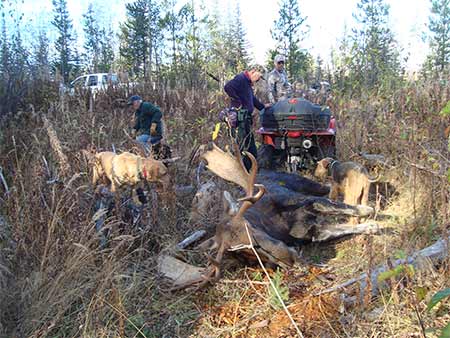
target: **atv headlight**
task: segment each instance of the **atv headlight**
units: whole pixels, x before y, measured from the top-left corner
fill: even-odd
[[[310,149],[312,146],[313,145],[311,140],[307,139],[306,139],[302,142],[302,146],[306,149]]]

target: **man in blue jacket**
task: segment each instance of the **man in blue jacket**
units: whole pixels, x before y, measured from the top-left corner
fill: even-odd
[[[137,95],[132,95],[128,101],[128,105],[131,106],[135,113],[135,123],[134,128],[136,132],[136,140],[146,145],[149,141],[152,145],[158,144],[162,138],[162,122],[161,124],[162,113],[160,109],[156,106],[149,102],[143,102],[142,98]]]
[[[231,107],[236,109],[238,112],[236,128],[233,128],[233,134],[236,138],[242,152],[243,150],[247,151],[252,154],[256,159],[257,155],[257,150],[254,137],[252,130],[253,120],[253,114],[254,108],[261,110],[270,106],[270,104],[265,105],[256,98],[253,91],[253,87],[262,77],[262,70],[256,66],[237,75],[231,80],[226,83],[224,87],[225,92],[227,93],[231,100]],[[244,164],[248,171],[251,166],[250,160],[246,157],[244,157]]]

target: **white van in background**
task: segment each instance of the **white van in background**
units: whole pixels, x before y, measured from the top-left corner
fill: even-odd
[[[101,90],[106,90],[110,85],[114,86],[119,84],[119,82],[117,74],[111,73],[96,73],[94,74],[89,74],[81,76],[70,82],[69,89],[70,94],[74,94],[77,89],[90,89],[94,93],[95,93]]]

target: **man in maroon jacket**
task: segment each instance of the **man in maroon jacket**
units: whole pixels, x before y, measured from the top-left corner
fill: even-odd
[[[257,151],[253,133],[252,131],[253,115],[252,115],[254,108],[261,110],[270,106],[270,104],[265,105],[256,98],[253,91],[253,85],[262,78],[262,71],[256,66],[237,75],[231,80],[226,83],[224,87],[225,92],[227,93],[231,100],[231,107],[237,109],[238,113],[237,120],[237,126],[233,132],[237,139],[237,141],[240,146],[241,151],[245,150],[251,153],[256,159],[257,155]],[[247,157],[244,157],[244,163],[248,171],[251,167],[251,163]]]

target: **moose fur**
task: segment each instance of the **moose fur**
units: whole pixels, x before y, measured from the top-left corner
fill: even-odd
[[[351,227],[344,225],[321,224],[317,215],[324,214],[359,216],[368,216],[373,212],[373,208],[358,205],[354,206],[332,201],[322,196],[328,194],[329,189],[315,182],[296,175],[263,171],[257,177],[257,163],[253,156],[247,153],[253,164],[249,174],[243,165],[240,153],[235,145],[236,158],[229,151],[224,152],[214,144],[212,149],[204,153],[202,157],[206,160],[208,169],[218,176],[243,188],[246,195],[241,200],[240,206],[233,202],[229,193],[224,193],[224,200],[227,201],[223,220],[217,227],[213,237],[199,245],[199,249],[208,250],[218,249],[216,258],[208,257],[213,266],[202,285],[220,276],[221,263],[226,252],[238,250],[239,254],[249,257],[254,255],[248,247],[251,242],[261,258],[266,262],[284,267],[292,266],[298,259],[297,252],[291,247],[305,240],[318,241],[339,237],[344,235],[376,230],[376,226],[370,224]],[[254,193],[256,187],[258,192]]]

